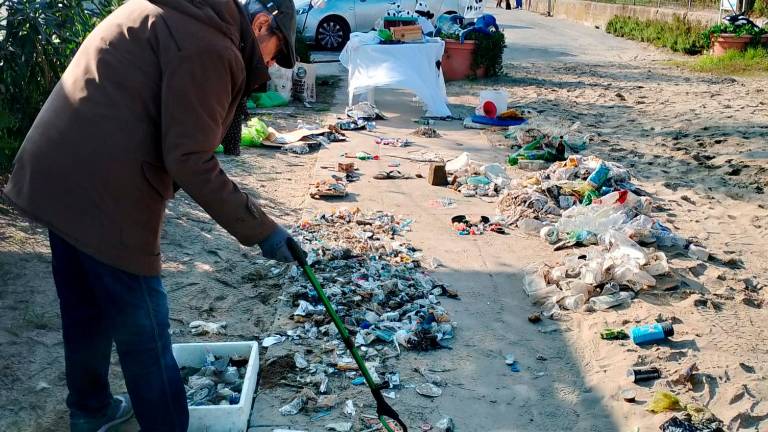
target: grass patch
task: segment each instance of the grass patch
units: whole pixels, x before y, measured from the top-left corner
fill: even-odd
[[[676,15],[671,22],[656,20],[643,20],[628,16],[615,16],[609,20],[605,32],[621,37],[642,42],[650,43],[658,47],[664,47],[676,52],[692,55],[699,54],[707,48],[706,42],[701,35],[706,30],[705,26],[690,22]]]
[[[687,67],[694,71],[722,75],[741,75],[768,74],[768,49],[761,47],[751,47],[744,51],[729,51],[724,55],[717,57],[709,55],[705,55],[693,62],[686,64]]]
[[[752,11],[753,14],[758,17],[768,17],[768,0],[756,0],[755,3],[754,7]]]

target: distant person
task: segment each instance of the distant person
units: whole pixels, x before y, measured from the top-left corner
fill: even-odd
[[[515,9],[518,10],[523,8],[523,1],[521,0],[515,0]]]
[[[512,9],[511,5],[510,0],[506,0],[505,8],[506,10],[510,10]],[[502,7],[502,0],[497,0],[496,8]]]

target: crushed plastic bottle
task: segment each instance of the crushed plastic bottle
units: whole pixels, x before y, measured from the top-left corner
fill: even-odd
[[[533,303],[541,303],[562,292],[555,286],[548,286],[543,276],[537,271],[528,271],[525,276],[524,281],[524,289],[526,293],[530,298]]]
[[[586,300],[586,296],[583,294],[576,294],[578,295],[573,295],[563,298],[562,302],[562,306],[566,309],[574,311],[579,309],[585,304]]]
[[[620,292],[613,294],[594,297],[589,300],[589,305],[597,311],[601,311],[621,305],[629,305],[633,297],[633,294],[628,292]]]

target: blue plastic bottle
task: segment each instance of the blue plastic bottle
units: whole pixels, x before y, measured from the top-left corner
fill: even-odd
[[[637,345],[641,345],[654,343],[662,341],[674,335],[674,330],[671,322],[662,322],[634,327],[630,329],[630,336],[633,342]]]

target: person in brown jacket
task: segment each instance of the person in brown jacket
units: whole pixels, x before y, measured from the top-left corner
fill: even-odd
[[[13,173],[3,195],[22,213],[49,228],[53,275],[60,302],[71,431],[103,431],[135,414],[143,432],[187,430],[189,420],[185,391],[170,343],[167,298],[161,283],[160,233],[166,202],[174,196],[176,184],[185,191],[218,223],[247,247],[258,244],[266,257],[287,262],[293,261],[286,245],[291,235],[276,223],[223,172],[214,154],[242,96],[269,79],[267,69],[274,62],[288,69],[294,67],[296,19],[293,0],[249,0],[244,5],[232,0],[129,0],[101,22],[85,40],[37,116],[15,160]],[[113,340],[118,352],[129,396],[112,396],[107,379]]]

